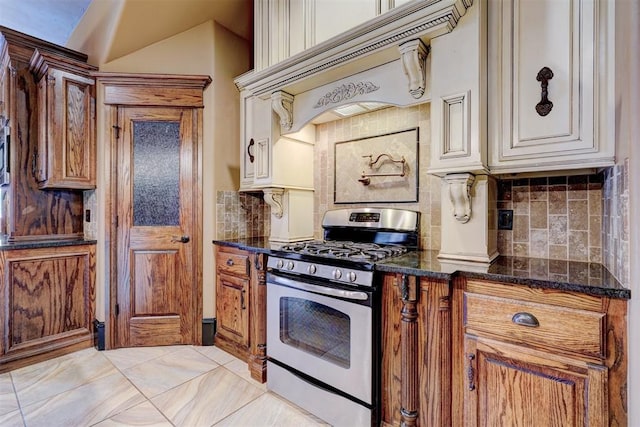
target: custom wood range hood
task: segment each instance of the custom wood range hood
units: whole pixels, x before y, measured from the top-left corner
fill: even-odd
[[[430,46],[433,39],[453,31],[472,4],[473,0],[430,0],[409,2],[321,43],[267,67],[261,68],[260,53],[274,47],[269,45],[273,40],[259,41],[264,20],[258,7],[256,14],[256,69],[238,77],[235,82],[241,93],[242,142],[241,147],[241,190],[261,190],[272,209],[270,241],[275,242],[288,242],[308,239],[313,237],[313,189],[313,140],[300,143],[300,135],[314,118],[337,107],[357,102],[375,102],[403,107],[431,101],[431,73]],[[306,164],[306,169],[287,174],[282,170],[292,168],[292,155],[296,155],[295,163]],[[289,33],[281,28],[271,28],[282,23],[278,18],[278,24],[268,21],[271,31]],[[282,162],[283,153],[287,155],[289,163]],[[281,36],[280,43],[285,43],[288,37]]]

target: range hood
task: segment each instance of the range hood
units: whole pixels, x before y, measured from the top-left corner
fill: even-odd
[[[238,77],[235,82],[239,90],[248,92],[263,99],[272,98],[274,111],[280,115],[283,133],[296,131],[322,112],[334,109],[338,106],[357,101],[381,102],[396,105],[409,105],[429,101],[427,69],[430,40],[453,31],[474,0],[426,0],[409,2],[300,53],[262,70],[253,70]],[[398,97],[399,86],[404,96]]]

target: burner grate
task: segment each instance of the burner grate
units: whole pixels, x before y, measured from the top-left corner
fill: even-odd
[[[309,241],[283,246],[280,250],[307,255],[317,255],[331,258],[350,259],[360,261],[378,261],[387,258],[400,255],[407,252],[407,247],[400,245],[385,245],[373,243],[365,243],[346,241]]]

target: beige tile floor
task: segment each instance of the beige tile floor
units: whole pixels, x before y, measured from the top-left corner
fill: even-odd
[[[182,426],[187,427],[230,426],[327,426],[322,421],[267,390],[265,386],[251,379],[246,363],[215,347],[180,346],[120,349],[100,352],[92,348],[19,369],[0,375],[0,426],[5,427],[137,426]]]

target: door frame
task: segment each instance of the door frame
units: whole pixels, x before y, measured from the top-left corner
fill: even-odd
[[[104,234],[104,259],[105,349],[112,349],[116,343],[117,263],[117,149],[119,141],[118,114],[118,107],[181,107],[193,109],[194,163],[194,193],[192,214],[193,226],[193,278],[192,282],[193,300],[193,343],[201,346],[203,305],[202,299],[203,287],[202,233],[203,227],[202,148],[203,116],[203,91],[211,83],[210,76],[199,75],[138,74],[97,72],[92,74],[96,78],[98,101],[103,108],[101,113],[102,127],[104,178],[102,184],[104,188],[105,215]]]

